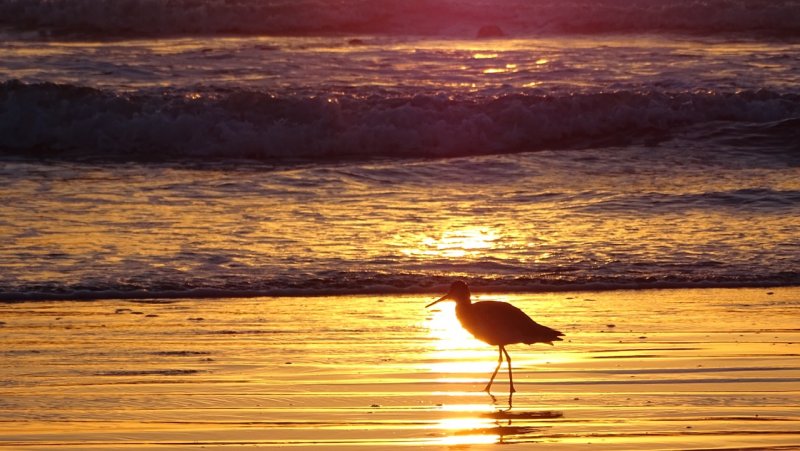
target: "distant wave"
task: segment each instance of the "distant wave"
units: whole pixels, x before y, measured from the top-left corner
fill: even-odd
[[[720,192],[712,192],[677,194],[668,194],[651,192],[597,201],[582,208],[583,211],[601,213],[611,211],[634,211],[645,208],[651,211],[675,211],[676,207],[682,210],[718,208],[742,209],[749,211],[762,211],[775,212],[784,209],[792,209],[800,204],[800,190],[775,190],[763,188],[764,189],[744,189]]]
[[[299,159],[320,160],[353,157],[437,157],[529,151],[551,148],[576,148],[626,145],[638,141],[656,142],[673,136],[681,127],[706,123],[744,124],[743,133],[771,134],[773,145],[788,149],[800,149],[800,133],[785,123],[796,123],[800,113],[800,96],[767,91],[717,92],[617,92],[557,95],[515,94],[500,96],[453,98],[443,95],[386,96],[382,95],[344,96],[291,96],[236,89],[193,92],[172,91],[124,94],[84,87],[46,83],[34,84],[10,81],[0,84],[0,154],[26,156],[92,157],[141,160],[227,158],[251,158],[264,160]],[[736,135],[728,130],[726,139]]]
[[[90,285],[83,283],[72,285],[40,283],[30,286],[0,287],[0,302],[14,302],[40,300],[154,299],[255,297],[262,296],[310,296],[375,294],[379,295],[440,293],[446,290],[454,276],[436,276],[412,274],[385,275],[373,273],[344,272],[333,277],[321,277],[304,280],[280,279],[243,280],[229,283],[223,286],[171,283],[163,280],[153,281],[153,285],[111,284]],[[800,284],[800,272],[785,273],[718,276],[693,276],[669,274],[659,277],[615,277],[591,276],[566,279],[554,279],[519,276],[503,278],[460,277],[468,282],[475,292],[498,293],[584,291],[595,291],[677,288],[726,288],[796,286]]]
[[[383,0],[345,0],[333,2],[326,0],[0,0],[0,25],[12,29],[85,35],[132,36],[186,35],[231,33],[242,34],[292,34],[348,33],[435,35],[473,37],[482,25],[496,25],[509,35],[544,33],[593,33],[670,32],[699,34],[738,33],[790,36],[800,36],[800,1],[736,0],[687,0],[677,1],[645,0]]]

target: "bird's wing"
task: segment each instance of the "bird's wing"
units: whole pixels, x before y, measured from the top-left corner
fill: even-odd
[[[539,342],[544,343],[561,340],[562,333],[551,328],[538,324],[520,309],[508,303],[492,301],[482,301],[472,305],[472,324],[466,328],[477,337],[491,344],[525,343],[530,344]]]

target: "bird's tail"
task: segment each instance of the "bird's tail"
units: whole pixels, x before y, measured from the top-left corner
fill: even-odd
[[[543,343],[548,344],[552,346],[554,341],[564,341],[561,337],[565,334],[557,330],[545,326],[541,326],[546,330],[542,331],[543,339],[536,341]]]
[[[558,336],[549,341],[545,342],[543,342],[552,346],[554,345],[553,341],[563,341],[563,339]]]

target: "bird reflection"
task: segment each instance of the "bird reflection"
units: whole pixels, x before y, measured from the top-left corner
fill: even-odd
[[[488,430],[497,436],[496,444],[504,444],[511,443],[521,440],[523,436],[538,433],[550,426],[536,426],[514,425],[512,421],[555,419],[563,417],[563,413],[552,411],[534,411],[511,413],[511,394],[509,394],[509,408],[482,415],[485,417],[494,419],[495,427]]]
[[[562,412],[548,411],[509,412],[507,408],[497,411],[479,414],[479,418],[456,420],[468,424],[473,424],[477,423],[481,426],[465,427],[451,430],[450,435],[443,438],[442,442],[452,445],[457,444],[461,445],[485,443],[508,444],[535,440],[544,430],[552,426],[542,424],[542,420],[557,419],[563,416]]]
[[[513,393],[515,392],[509,391],[508,398],[508,404],[506,408],[504,409],[498,409],[498,412],[508,412],[512,409],[513,405]],[[498,406],[498,399],[494,395],[489,392],[487,392],[490,397],[491,397],[493,405]]]

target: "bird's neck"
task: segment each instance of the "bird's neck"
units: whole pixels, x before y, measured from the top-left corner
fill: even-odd
[[[468,298],[464,299],[458,299],[456,302],[456,309],[459,310],[468,310],[471,305],[472,305],[470,300],[471,299]]]

